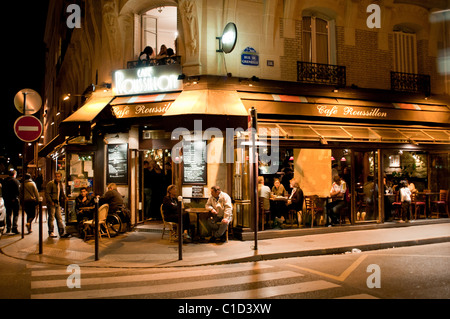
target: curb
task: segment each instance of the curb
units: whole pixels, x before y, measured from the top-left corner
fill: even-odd
[[[233,259],[224,261],[207,263],[192,265],[190,266],[201,266],[214,265],[227,264],[251,262],[263,261],[281,259],[285,258],[306,257],[327,255],[340,254],[344,254],[352,251],[355,247],[363,252],[386,249],[422,245],[435,244],[439,243],[450,242],[450,236],[448,237],[443,237],[414,240],[394,242],[370,244],[355,246],[338,247],[301,251],[266,254],[252,256]]]

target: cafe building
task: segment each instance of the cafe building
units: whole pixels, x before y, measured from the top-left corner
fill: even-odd
[[[167,8],[154,5],[152,1],[131,1],[124,5],[107,0],[103,9],[102,29],[107,36],[103,41],[113,47],[114,41],[123,41],[122,51],[132,53],[122,56],[112,47],[109,58],[98,65],[95,73],[96,83],[59,122],[57,131],[52,127],[50,117],[57,114],[46,103],[48,131],[53,130],[39,155],[47,160],[47,177],[57,170],[64,172],[67,192],[73,199],[84,185],[97,194],[103,194],[108,183],[116,183],[131,213],[134,225],[144,223],[148,217],[159,218],[159,202],[147,203],[145,199],[144,161],[155,161],[163,173],[155,188],[164,196],[167,185],[176,184],[186,207],[204,207],[212,185],[218,185],[233,198],[234,209],[233,232],[236,239],[251,239],[253,223],[251,194],[256,176],[250,172],[253,149],[249,147],[250,108],[257,110],[257,130],[258,174],[271,189],[276,177],[289,191],[289,180],[294,177],[306,196],[317,196],[320,200],[314,219],[305,203],[302,215],[283,213],[288,221],[282,231],[273,229],[274,214],[258,211],[266,220],[258,226],[268,236],[282,236],[307,228],[325,226],[325,219],[320,209],[328,199],[333,177],[338,173],[348,186],[348,205],[339,218],[342,225],[381,223],[397,219],[395,203],[398,199],[389,190],[405,178],[413,183],[427,204],[416,217],[448,217],[448,191],[444,208],[435,203],[450,186],[449,174],[450,148],[450,100],[446,85],[433,66],[432,78],[440,85],[430,83],[430,76],[413,75],[369,65],[375,55],[361,61],[353,61],[374,38],[381,42],[377,48],[383,65],[389,64],[381,59],[394,55],[395,36],[407,36],[393,27],[389,30],[394,36],[367,30],[359,25],[343,26],[341,9],[323,0],[329,11],[300,5],[298,17],[288,10],[283,13],[276,10],[275,1],[255,5],[252,12],[242,3],[224,13],[219,8],[203,6],[196,1],[167,1],[168,7],[175,8],[175,30],[181,35],[175,42],[176,56],[141,64],[137,61],[156,13]],[[56,96],[67,84],[62,75],[72,69],[70,55],[77,54],[76,46],[69,46],[52,96]],[[255,19],[267,28],[261,34],[246,23],[247,19]],[[116,28],[125,34],[140,31],[137,35],[113,39],[109,28]],[[319,42],[323,35],[328,45],[325,56],[321,55]],[[428,10],[411,3],[407,8],[421,15]],[[236,33],[233,38],[225,27],[231,21]],[[309,37],[313,38],[309,52],[303,42]],[[73,201],[69,201],[68,216],[73,216]],[[418,33],[417,48],[422,44],[423,33]],[[433,59],[421,52],[420,58],[428,62]],[[361,65],[366,65],[372,72],[356,69]],[[217,16],[223,24],[212,25]],[[72,38],[83,37],[75,30]],[[254,41],[255,33],[264,41]],[[98,10],[86,4],[86,10]],[[350,28],[355,36],[347,36]],[[212,28],[203,34],[202,28]],[[148,213],[146,205],[153,205]],[[419,72],[416,60],[415,73]],[[392,25],[403,26],[395,21]]]

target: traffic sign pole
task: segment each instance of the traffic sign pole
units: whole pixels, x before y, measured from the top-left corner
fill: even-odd
[[[21,232],[21,236],[22,240],[24,238],[25,230],[25,178],[25,174],[26,170],[25,165],[26,147],[26,143],[24,140],[23,144],[22,163],[22,200],[21,204],[22,208],[22,216],[21,221],[22,219]],[[26,110],[27,112],[26,105],[26,99],[27,93],[23,91],[24,103],[23,101],[24,112],[25,117],[26,115]]]
[[[25,224],[24,195],[26,164],[25,158],[26,154],[26,143],[31,143],[36,141],[35,150],[34,148],[35,155],[36,173],[37,175],[37,140],[41,137],[43,130],[43,126],[39,119],[31,115],[27,115],[27,110],[31,114],[36,113],[42,107],[42,100],[39,94],[35,91],[31,89],[23,89],[17,93],[14,99],[15,108],[24,115],[18,118],[14,124],[14,130],[17,137],[24,142],[23,146],[22,161],[22,193],[21,197],[22,203],[22,238],[24,238]],[[29,109],[27,109],[27,95],[31,95],[28,99]],[[24,100],[21,100],[22,96]]]

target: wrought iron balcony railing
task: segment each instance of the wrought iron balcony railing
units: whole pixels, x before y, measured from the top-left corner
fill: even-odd
[[[428,75],[407,73],[395,72],[391,71],[391,90],[396,91],[408,92],[415,93],[422,93],[429,97],[430,94],[431,87],[430,82],[430,76]]]
[[[141,67],[151,66],[164,65],[177,64],[181,64],[181,56],[169,56],[171,57],[156,58],[148,60],[144,60],[128,61],[127,64],[127,68],[130,69]]]
[[[346,70],[345,66],[341,66],[335,65],[305,62],[297,61],[297,81],[304,83],[310,83],[332,85],[339,87],[346,87]]]

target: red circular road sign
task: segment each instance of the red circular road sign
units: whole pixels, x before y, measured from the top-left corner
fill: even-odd
[[[39,119],[33,116],[29,115],[19,117],[14,124],[14,130],[17,137],[21,140],[25,142],[33,142],[40,138],[42,134],[43,130],[43,126]]]

